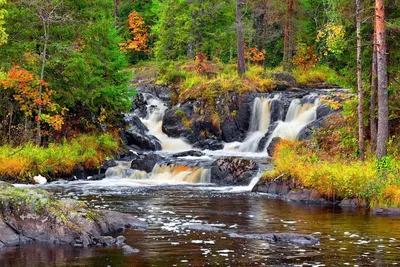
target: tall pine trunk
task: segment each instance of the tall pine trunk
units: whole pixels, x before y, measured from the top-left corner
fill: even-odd
[[[241,0],[236,0],[236,16],[237,44],[237,48],[238,68],[238,74],[241,75],[245,73],[246,69],[245,65],[244,44],[243,31],[242,16],[243,18],[242,9],[242,5]]]
[[[285,17],[284,34],[284,51],[283,66],[283,70],[286,71],[291,72],[292,70],[292,66],[293,48],[294,44],[293,39],[293,20],[294,4],[294,0],[286,0],[286,13]]]
[[[356,15],[357,49],[357,74],[358,96],[358,111],[359,133],[359,155],[361,160],[364,161],[364,132],[363,109],[363,91],[362,68],[362,51],[361,28],[361,0],[356,0]]]
[[[376,26],[374,22],[373,48],[372,62],[371,75],[371,88],[370,109],[370,127],[371,145],[371,149],[373,153],[376,151],[377,133],[377,129],[376,108],[377,88],[378,84],[377,77],[377,56],[376,35]]]
[[[378,123],[377,144],[376,157],[380,160],[387,155],[387,143],[389,136],[388,109],[388,93],[387,86],[388,88],[387,69],[386,46],[386,36],[385,15],[384,0],[376,0],[375,14],[376,24],[377,53],[377,69],[378,91]]]

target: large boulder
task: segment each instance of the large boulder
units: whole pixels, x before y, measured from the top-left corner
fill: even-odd
[[[276,72],[272,74],[272,75],[274,79],[274,83],[277,89],[280,90],[286,90],[292,87],[298,86],[296,80],[294,76],[288,72]]]
[[[258,167],[257,163],[251,160],[237,157],[226,157],[218,159],[212,164],[211,169],[211,182],[220,185],[248,185],[252,179],[256,176],[258,171]]]
[[[157,154],[153,153],[144,153],[142,154],[138,154],[129,158],[124,160],[131,160],[131,169],[143,171],[150,173],[153,169],[156,164],[161,162],[165,159],[163,157]]]
[[[127,130],[126,129],[125,133],[127,144],[127,145],[131,145],[139,147],[140,149],[147,150],[155,151],[157,150],[161,150],[162,148],[160,140],[154,136],[145,134],[137,131],[136,130],[135,128],[131,128]]]
[[[36,241],[50,243],[67,244],[79,247],[121,245],[120,239],[112,237],[122,231],[127,227],[137,227],[142,228],[147,225],[133,216],[113,211],[99,211],[88,209],[86,205],[82,202],[76,201],[70,199],[56,200],[53,195],[44,190],[25,189],[10,187],[4,188],[0,190],[0,243],[3,246],[14,246]]]

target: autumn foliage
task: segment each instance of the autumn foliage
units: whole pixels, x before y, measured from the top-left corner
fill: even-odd
[[[248,44],[246,44],[245,49],[245,59],[250,60],[250,62],[257,64],[261,64],[264,62],[266,53],[265,50],[260,51],[257,46],[251,47],[248,46]]]
[[[19,106],[19,110],[23,112],[28,117],[34,117],[36,114],[35,120],[42,120],[46,122],[55,130],[60,130],[63,124],[63,116],[66,109],[61,109],[61,115],[57,113],[60,107],[52,101],[52,92],[48,88],[48,83],[40,79],[35,75],[28,71],[18,66],[14,66],[6,76],[6,78],[0,81],[1,87],[10,90],[13,97]],[[40,105],[46,112],[41,115],[39,119],[38,115],[38,111]],[[39,87],[41,83],[43,87],[43,90],[40,94]]]
[[[148,52],[152,51],[148,47],[148,32],[149,26],[146,26],[144,21],[140,14],[137,11],[133,10],[128,17],[129,28],[130,32],[133,37],[132,39],[128,39],[127,42],[121,44],[121,49],[124,51]]]

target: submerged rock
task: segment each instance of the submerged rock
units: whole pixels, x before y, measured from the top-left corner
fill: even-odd
[[[141,251],[139,250],[134,248],[128,245],[124,245],[122,248],[122,249],[125,255],[126,254],[135,254]]]
[[[373,215],[392,216],[400,216],[400,208],[375,208],[372,212]]]
[[[242,158],[234,157],[226,157],[218,159],[212,164],[211,171],[211,182],[220,185],[248,185],[253,177],[258,173],[258,167],[257,163],[251,160]]]
[[[174,158],[181,157],[188,157],[186,156],[200,157],[206,155],[203,152],[195,150],[189,150],[191,151],[186,151],[178,153],[173,154],[172,157],[176,157]]]
[[[242,235],[234,233],[232,233],[228,235],[232,238],[240,238],[253,239],[264,240],[268,242],[275,243],[287,243],[299,245],[316,245],[320,243],[320,240],[311,235],[291,233],[279,233],[257,234],[246,234]]]
[[[103,245],[107,246],[120,244],[121,239],[116,239],[111,236],[123,231],[127,227],[146,227],[146,224],[131,215],[106,210],[98,211],[89,209],[83,202],[75,201],[70,199],[56,200],[53,195],[44,190],[24,189],[1,185],[0,190],[0,243],[6,246],[14,246],[36,241],[41,242],[64,244],[68,244],[78,247],[85,247]]]
[[[222,150],[224,146],[224,145],[217,140],[213,139],[208,139],[200,141],[199,141],[194,144],[193,143],[193,147],[198,148],[202,150]]]

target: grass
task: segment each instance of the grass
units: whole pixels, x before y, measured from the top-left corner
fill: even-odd
[[[46,147],[39,147],[31,143],[17,147],[13,147],[6,145],[0,147],[0,176],[4,179],[10,179],[22,182],[29,182],[31,177],[40,174],[46,176],[68,175],[72,173],[77,166],[85,166],[87,169],[100,167],[106,157],[110,156],[117,151],[119,144],[111,134],[93,135],[81,135],[69,141],[64,140],[63,142],[58,144],[54,143]]]
[[[311,87],[320,84],[324,83],[328,84],[337,85],[343,87],[347,87],[350,85],[333,70],[329,67],[325,65],[317,65],[308,69],[299,68],[293,69],[293,74],[298,84],[304,86],[309,86]]]
[[[400,160],[391,156],[386,157],[383,161],[378,162],[371,155],[364,163],[355,159],[350,159],[338,156],[329,156],[329,160],[325,154],[317,149],[313,148],[308,144],[303,142],[297,142],[281,141],[278,145],[276,150],[273,156],[275,168],[271,171],[265,173],[265,180],[271,180],[282,174],[289,179],[293,179],[298,184],[307,188],[313,188],[328,199],[340,199],[353,198],[366,199],[372,208],[377,207],[400,207]]]

